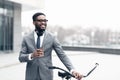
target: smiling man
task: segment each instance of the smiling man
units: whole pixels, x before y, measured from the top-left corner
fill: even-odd
[[[71,62],[70,61],[70,60],[64,52],[59,42],[55,36],[46,30],[47,25],[47,21],[46,16],[44,13],[35,13],[32,18],[33,18],[33,23],[35,27],[35,30],[33,31],[29,34],[24,37],[22,43],[19,57],[19,61],[22,62],[27,62],[26,71],[26,76],[25,80],[53,80],[53,71],[47,67],[52,66],[52,50],[54,49],[56,53],[59,58],[69,71],[71,71],[71,72],[75,77],[75,78],[80,80],[82,77],[82,75],[80,73],[76,72]]]

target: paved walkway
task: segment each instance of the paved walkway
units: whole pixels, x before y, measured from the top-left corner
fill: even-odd
[[[68,51],[65,53],[67,53],[75,67],[76,67],[77,70],[83,74],[85,74],[89,71],[95,66],[94,63],[96,63],[96,62],[100,64],[96,70],[86,78],[82,79],[85,80],[120,80],[119,73],[120,75],[120,69],[119,71],[120,65],[119,66],[120,59],[120,55],[107,54],[87,52],[76,52]],[[8,53],[10,54],[4,53],[6,54],[0,53],[0,80],[24,80],[25,74],[25,64],[23,64],[18,61],[18,57],[19,53]],[[64,69],[66,69],[63,64],[62,64],[58,58],[58,56],[57,58],[53,52],[54,57],[53,55],[53,65],[56,66],[60,67]],[[61,80],[61,78],[59,78],[57,74],[59,72],[56,70],[54,70],[54,77],[55,79],[53,80]],[[72,80],[74,80],[73,78]]]
[[[7,67],[8,67],[19,64],[21,63],[19,62],[18,57],[19,53],[0,53],[0,69]]]

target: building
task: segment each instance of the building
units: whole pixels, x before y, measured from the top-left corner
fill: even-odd
[[[22,39],[21,30],[21,15],[22,11],[27,11],[39,8],[40,9],[44,8],[44,0],[0,0],[0,52],[3,51],[11,51],[18,52],[20,48],[20,44]]]

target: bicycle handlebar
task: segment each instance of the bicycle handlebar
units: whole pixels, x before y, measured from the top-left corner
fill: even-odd
[[[88,74],[82,77],[86,77],[90,75],[96,68],[96,67],[100,64],[96,63],[94,68],[93,68],[87,73]]]
[[[66,76],[70,78],[71,77],[75,78],[76,77],[69,72],[61,68],[55,66],[51,66],[47,68],[50,69],[58,69],[64,71],[66,73],[60,73],[62,72],[57,73],[59,74],[59,76],[65,77]],[[94,67],[87,73],[88,74],[83,76],[84,78],[90,75],[96,68],[99,64],[97,63],[95,63],[95,67]]]
[[[67,71],[61,68],[55,66],[48,67],[49,69],[58,69],[64,71],[65,73],[63,73],[63,76],[65,74],[65,75],[70,75],[71,77],[76,77]],[[61,74],[62,74],[62,73]]]

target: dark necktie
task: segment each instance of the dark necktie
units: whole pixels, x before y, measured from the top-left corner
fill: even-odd
[[[37,44],[36,45],[38,50],[40,47],[40,36],[38,36],[37,40]]]

